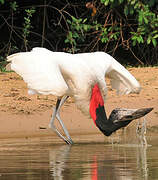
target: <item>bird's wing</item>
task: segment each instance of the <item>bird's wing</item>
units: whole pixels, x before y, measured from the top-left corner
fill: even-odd
[[[34,90],[32,91],[36,93],[47,94],[52,94],[58,96],[63,96],[67,90],[68,89],[67,85],[64,80],[57,63],[53,60],[52,55],[49,50],[48,53],[46,50],[41,53],[40,49],[35,49],[35,51],[18,53],[8,56],[7,58],[11,63],[11,69],[13,70],[21,76],[22,76],[24,80],[27,84],[29,89]]]
[[[107,76],[111,79],[111,82],[112,88],[116,89],[118,95],[119,94],[124,94],[135,93],[139,93],[141,89],[139,82],[138,82],[132,74],[119,63],[113,58],[112,59],[110,67],[107,72]]]

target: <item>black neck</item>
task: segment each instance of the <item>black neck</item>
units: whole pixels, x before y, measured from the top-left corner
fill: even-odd
[[[126,126],[131,122],[130,120],[121,122],[113,123],[112,119],[108,119],[106,115],[106,113],[104,107],[105,106],[100,106],[99,104],[99,106],[96,110],[96,119],[95,121],[96,125],[104,135],[109,136],[114,132],[119,129]]]

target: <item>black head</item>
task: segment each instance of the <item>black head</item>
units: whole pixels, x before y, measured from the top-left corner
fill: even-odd
[[[144,116],[149,113],[149,112],[153,110],[153,108],[149,108],[135,109],[128,109],[120,108],[114,109],[111,113],[109,117],[109,119],[108,120],[105,112],[104,107],[105,106],[101,106],[96,110],[96,116],[97,114],[96,122],[95,120],[97,126],[104,135],[109,136],[114,132],[119,129],[123,127],[126,127],[132,120],[140,118]]]
[[[130,121],[140,118],[144,116],[153,110],[153,108],[149,108],[133,109],[119,108],[115,108],[117,109],[114,109],[111,113],[109,117],[109,120],[113,122],[114,123],[125,121],[129,121],[130,119]]]

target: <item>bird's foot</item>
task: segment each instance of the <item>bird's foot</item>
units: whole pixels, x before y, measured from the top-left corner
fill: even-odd
[[[68,144],[70,145],[74,144],[71,138],[72,137],[67,137],[67,138],[60,133],[57,128],[53,125],[49,124],[49,128],[55,132],[58,136]]]
[[[67,140],[63,140],[69,145],[71,145],[75,143],[71,140],[73,139],[65,139]]]

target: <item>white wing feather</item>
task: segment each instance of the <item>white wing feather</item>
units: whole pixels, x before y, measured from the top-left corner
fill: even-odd
[[[39,50],[42,48],[36,48],[35,50],[35,54],[34,51],[28,52],[17,53],[10,56],[8,56],[8,61],[11,61],[11,66],[12,70],[16,71],[19,75],[21,75],[26,83],[27,83],[28,87],[31,91],[28,91],[32,93],[51,94],[58,96],[63,96],[66,92],[68,88],[67,85],[64,80],[57,64],[52,61],[51,53],[50,55],[47,51],[47,50],[37,53],[37,50]]]
[[[107,72],[107,76],[111,79],[111,85],[113,89],[116,89],[117,93],[118,94],[122,95],[123,94],[135,93],[139,93],[141,89],[139,82],[138,82],[132,74],[119,63],[114,59],[113,59],[111,63],[111,65]]]

